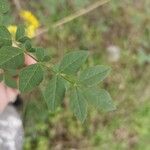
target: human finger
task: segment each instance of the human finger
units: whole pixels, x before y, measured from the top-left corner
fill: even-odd
[[[26,54],[25,55],[25,65],[31,65],[37,63],[36,60],[35,60],[30,56]]]

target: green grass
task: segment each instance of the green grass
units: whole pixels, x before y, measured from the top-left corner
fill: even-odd
[[[25,149],[28,150],[33,149],[40,150],[59,149],[64,150],[73,148],[81,150],[85,149],[90,150],[106,150],[110,149],[115,150],[149,150],[150,148],[148,139],[150,139],[150,119],[150,93],[150,83],[149,79],[150,75],[150,64],[145,62],[139,64],[139,50],[143,50],[145,54],[149,54],[150,42],[149,44],[150,34],[150,23],[148,19],[149,17],[150,4],[149,0],[137,1],[136,3],[129,0],[120,1],[118,0],[113,0],[104,6],[97,9],[84,16],[78,18],[55,30],[51,30],[48,34],[43,35],[34,41],[37,44],[44,47],[52,56],[55,63],[65,52],[77,49],[84,49],[89,51],[91,55],[87,63],[90,65],[99,64],[108,65],[112,67],[112,71],[110,75],[100,87],[105,87],[111,94],[117,106],[116,112],[106,113],[91,110],[85,123],[81,124],[75,119],[68,107],[68,100],[66,96],[65,104],[54,114],[47,113],[45,104],[43,103],[41,94],[36,95],[37,92],[34,92],[27,97],[30,101],[27,107],[25,119]],[[44,27],[48,27],[56,21],[70,14],[84,6],[93,2],[93,0],[79,2],[75,4],[65,0],[56,2],[55,0],[36,1],[21,2],[23,7],[32,11],[37,15]],[[116,63],[109,62],[106,50],[107,46],[112,45],[120,46],[121,54],[120,60]]]

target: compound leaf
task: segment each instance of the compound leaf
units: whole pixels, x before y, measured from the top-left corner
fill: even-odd
[[[35,64],[28,66],[21,70],[21,72],[19,74],[19,90],[22,92],[27,92],[31,90],[37,86],[42,82],[43,78],[43,70],[40,65],[41,64],[36,63],[38,64]]]

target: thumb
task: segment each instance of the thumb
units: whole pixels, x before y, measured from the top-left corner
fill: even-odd
[[[0,113],[4,110],[8,103],[8,97],[6,91],[6,85],[5,87],[4,83],[1,82],[0,85]]]
[[[8,102],[14,102],[15,101],[17,96],[19,93],[20,92],[16,89],[13,89],[9,87],[6,88],[6,93],[8,97]]]

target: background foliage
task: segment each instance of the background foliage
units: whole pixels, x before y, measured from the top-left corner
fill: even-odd
[[[136,0],[132,1],[128,0],[121,1],[117,0],[112,0],[112,1],[87,15],[79,18],[55,30],[51,30],[47,33],[35,39],[33,42],[37,45],[43,46],[52,57],[52,61],[55,63],[62,57],[64,53],[72,50],[73,49],[87,49],[90,53],[90,57],[87,62],[89,66],[100,64],[111,66],[113,68],[111,74],[101,87],[103,87],[110,92],[117,106],[117,112],[109,113],[98,112],[91,108],[88,119],[82,125],[78,122],[76,120],[68,109],[67,99],[61,108],[56,113],[50,114],[45,111],[46,107],[42,100],[43,98],[42,94],[36,90],[30,94],[24,95],[24,99],[28,98],[25,102],[23,114],[25,129],[26,132],[25,149],[29,150],[32,149],[46,150],[50,147],[53,149],[69,149],[73,148],[78,149],[109,149],[110,147],[115,150],[118,149],[127,149],[138,150],[142,149],[146,150],[150,149],[148,140],[150,136],[149,132],[150,128],[149,126],[150,108],[150,97],[149,93],[150,89],[150,83],[149,79],[150,75],[149,57],[150,39],[150,23],[149,19],[150,9],[149,10],[150,4],[149,0],[138,1]],[[70,14],[84,6],[93,3],[93,0],[86,0],[82,1],[72,0],[45,0],[31,1],[28,0],[20,2],[23,8],[30,10],[39,18],[39,22],[45,27],[49,27],[54,22]],[[118,62],[113,63],[108,60],[108,56],[107,49],[110,45],[114,45],[120,48],[120,58]],[[4,21],[6,25],[15,24],[21,21],[17,19],[18,14],[16,8],[14,7],[14,3],[10,3],[11,7],[10,13],[12,17],[6,17]],[[44,88],[45,83],[43,83]]]

